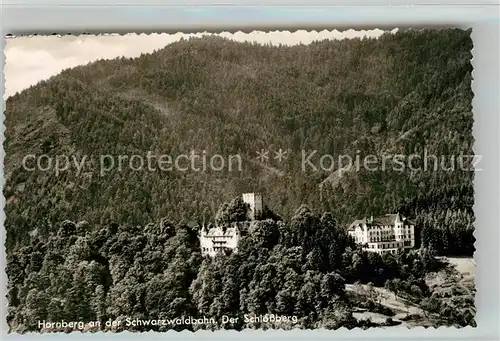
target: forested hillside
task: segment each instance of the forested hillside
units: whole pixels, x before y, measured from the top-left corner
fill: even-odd
[[[473,173],[466,171],[350,171],[331,181],[331,171],[302,172],[301,150],[317,150],[319,154],[344,155],[421,154],[425,149],[430,155],[472,155],[471,32],[456,29],[403,31],[373,39],[316,42],[306,46],[265,46],[210,37],[181,41],[139,58],[101,61],[69,70],[7,99],[5,124],[5,182],[7,245],[9,250],[26,245],[32,235],[47,236],[56,230],[56,222],[86,220],[95,229],[105,228],[113,223],[144,226],[165,217],[173,221],[213,219],[219,205],[243,192],[257,191],[262,193],[267,205],[283,217],[290,217],[302,203],[319,212],[330,211],[341,224],[366,216],[399,211],[412,218],[425,233],[424,243],[431,245],[441,254],[471,254],[473,250]],[[244,171],[168,172],[124,169],[110,171],[101,176],[95,166],[100,155],[144,155],[148,153],[178,155],[192,150],[224,155],[240,154],[244,162]],[[87,162],[80,175],[73,168],[58,175],[48,171],[23,169],[21,162],[26,154],[68,155],[97,157]],[[254,158],[261,148],[289,150],[287,162],[262,167]]]
[[[359,294],[354,297],[348,295],[345,284],[359,282],[380,287],[384,286],[408,304],[412,302],[421,306],[422,316],[406,314],[406,319],[424,319],[423,326],[475,326],[474,291],[454,283],[444,293],[426,284],[425,276],[443,266],[429,249],[381,255],[355,248],[344,228],[338,225],[331,214],[318,215],[302,205],[287,223],[270,219],[255,222],[240,241],[237,253],[202,258],[196,229],[186,224],[174,224],[167,220],[145,226],[120,226],[113,224],[99,230],[85,222],[63,221],[46,240],[34,236],[29,244],[7,255],[8,294],[9,304],[7,320],[11,332],[45,331],[122,331],[173,330],[268,328],[323,328],[330,329],[379,326],[368,319],[357,320],[353,316],[354,309],[359,306],[393,317],[396,312],[380,303],[379,299]],[[130,321],[171,321],[184,317],[214,319],[211,324],[150,323],[146,325],[132,325]],[[294,320],[283,323],[266,323],[259,321],[245,321],[245,316],[262,316],[268,314],[286,316]],[[44,328],[38,324],[42,321],[55,322],[64,320],[81,322],[81,328]],[[223,315],[239,318],[236,323],[222,324]],[[121,321],[120,325],[106,326],[106,321]],[[390,317],[384,325],[392,325]]]

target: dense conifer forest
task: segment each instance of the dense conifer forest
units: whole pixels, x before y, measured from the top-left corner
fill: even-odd
[[[353,297],[345,291],[346,284],[361,283],[383,287],[420,305],[434,324],[473,325],[473,296],[468,292],[452,303],[434,292],[424,281],[425,275],[444,267],[435,256],[470,256],[474,253],[473,172],[456,169],[352,171],[302,171],[300,151],[313,150],[336,157],[343,155],[430,154],[444,156],[473,155],[472,75],[470,31],[450,29],[404,30],[375,39],[321,41],[292,47],[241,43],[216,37],[183,40],[135,59],[120,58],[73,68],[7,99],[5,116],[5,180],[9,325],[15,331],[38,330],[39,320],[96,321],[131,318],[148,319],[183,316],[213,316],[275,313],[298,316],[301,328],[369,327],[372,322],[353,319]],[[197,234],[200,223],[231,219],[231,200],[245,192],[262,192],[267,208],[266,217],[246,232],[238,252],[209,259],[201,256]],[[416,222],[419,247],[411,252],[382,256],[361,251],[346,235],[346,226],[359,217],[399,212]],[[101,155],[189,154],[192,150],[213,154],[242,156],[243,171],[160,171],[113,169],[102,174],[98,168]],[[22,160],[28,154],[53,156],[68,155],[83,161],[81,172],[73,168],[60,172],[23,169]],[[263,167],[256,159],[256,152],[266,148],[275,151],[284,148],[289,157],[279,164],[272,160]],[[376,300],[361,300],[372,309],[383,309]],[[185,328],[167,325],[153,329]],[[231,328],[260,327],[238,324]],[[144,326],[126,330],[147,330]]]
[[[430,248],[380,256],[357,248],[352,240],[330,214],[317,215],[303,204],[287,223],[270,219],[257,221],[246,230],[236,253],[220,254],[213,258],[201,255],[197,227],[190,224],[174,224],[167,220],[145,226],[120,226],[113,224],[97,230],[84,221],[77,223],[65,221],[48,238],[34,237],[30,244],[8,254],[9,306],[7,319],[12,332],[76,330],[74,328],[41,328],[40,322],[73,321],[87,324],[79,330],[94,331],[100,330],[117,331],[176,330],[266,328],[322,328],[331,329],[393,325],[390,317],[381,325],[368,320],[358,320],[353,317],[354,308],[360,306],[391,316],[396,313],[381,304],[375,296],[354,296],[346,291],[346,284],[360,283],[386,288],[405,301],[420,306],[428,326],[453,325],[457,327],[475,325],[474,290],[453,282],[447,291],[443,292],[426,284],[425,276],[444,267]],[[168,321],[184,317],[215,319],[215,323],[186,325],[165,322],[159,325],[132,325],[132,321]],[[275,323],[245,320],[245,316],[262,316],[266,314],[295,317],[296,321]],[[221,208],[219,218],[228,221],[239,210]],[[221,324],[224,315],[239,319],[235,324]],[[121,325],[106,327],[106,321],[121,321]],[[408,313],[407,319],[417,318]],[[100,327],[90,325],[99,322]]]
[[[268,46],[236,42],[216,37],[184,40],[135,59],[120,58],[73,68],[9,98],[6,111],[5,172],[7,249],[25,245],[34,231],[46,235],[54,224],[67,219],[75,221],[84,219],[94,226],[104,227],[111,223],[141,225],[166,217],[174,222],[211,220],[222,203],[244,192],[261,192],[269,206],[282,217],[290,217],[302,203],[319,213],[330,211],[343,226],[363,216],[400,212],[413,219],[423,233],[422,241],[444,255],[471,255],[473,251],[473,172],[457,170],[366,170],[344,172],[340,178],[336,172],[301,170],[301,150],[317,150],[319,154],[339,155],[428,154],[445,156],[447,168],[453,156],[473,154],[470,32],[457,29],[404,30],[375,39],[350,39],[338,41],[322,41],[300,46]],[[169,172],[125,169],[108,171],[102,177],[97,166],[100,155],[185,154],[194,150],[223,155],[239,154],[243,160],[243,171]],[[52,171],[25,171],[21,161],[27,154],[70,155],[77,160],[87,157],[79,174],[74,166],[57,175]],[[263,168],[254,160],[260,148],[287,149],[290,157],[281,164],[270,164]]]

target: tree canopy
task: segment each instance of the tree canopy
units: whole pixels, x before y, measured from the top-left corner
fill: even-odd
[[[121,225],[144,226],[163,217],[176,221],[207,220],[215,216],[220,205],[243,192],[260,191],[268,205],[282,217],[292,217],[297,207],[304,203],[318,212],[334,212],[339,224],[345,225],[361,215],[400,212],[416,220],[424,245],[434,247],[439,254],[473,254],[473,171],[455,171],[389,170],[344,172],[340,178],[330,171],[302,172],[301,150],[317,150],[319,154],[339,155],[428,154],[444,156],[449,160],[454,155],[472,155],[471,31],[456,29],[428,29],[423,30],[404,30],[375,39],[349,39],[338,41],[321,41],[299,46],[275,46],[236,42],[216,37],[183,40],[134,59],[122,58],[97,62],[68,70],[7,99],[5,116],[5,179],[7,250],[28,246],[31,233],[46,237],[65,219],[76,221],[84,219],[97,230],[114,223]],[[101,155],[170,155],[188,154],[193,150],[211,155],[241,155],[244,171],[137,171],[127,167],[118,171],[115,158],[113,169],[101,175],[98,168]],[[83,163],[80,173],[74,166],[56,175],[53,171],[27,170],[22,167],[23,157],[30,154],[55,156],[68,155]],[[272,160],[265,167],[256,162],[256,152],[263,148],[289,150],[288,158],[279,164]],[[240,213],[234,212],[230,219],[240,219]]]

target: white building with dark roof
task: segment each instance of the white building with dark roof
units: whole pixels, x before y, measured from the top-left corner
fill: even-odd
[[[199,237],[201,250],[203,255],[215,256],[217,253],[225,251],[227,249],[233,250],[235,253],[237,250],[238,244],[241,237],[241,232],[236,222],[230,227],[218,226],[208,229],[204,225],[202,228],[201,233]]]
[[[400,249],[407,249],[415,247],[415,225],[405,217],[398,213],[396,214],[388,214],[383,216],[377,217],[366,218],[354,221],[348,228],[348,233],[358,244],[362,244],[364,250],[374,252],[381,254],[389,252],[394,254]]]
[[[219,225],[214,227],[208,228],[203,225],[199,235],[199,238],[202,255],[208,255],[212,257],[218,253],[230,250],[237,252],[239,242],[242,236],[240,227],[247,228],[252,221],[258,220],[263,211],[263,204],[262,195],[259,193],[243,193],[242,198],[243,202],[248,205],[248,217],[249,221],[235,222],[229,225]]]

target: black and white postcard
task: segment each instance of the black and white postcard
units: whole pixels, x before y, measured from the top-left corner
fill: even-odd
[[[7,292],[7,322],[11,333],[234,330],[311,329],[475,326],[474,174],[481,168],[481,157],[473,152],[472,31],[448,27],[381,30],[237,32],[233,33],[24,36],[6,39],[6,89],[4,178]]]

